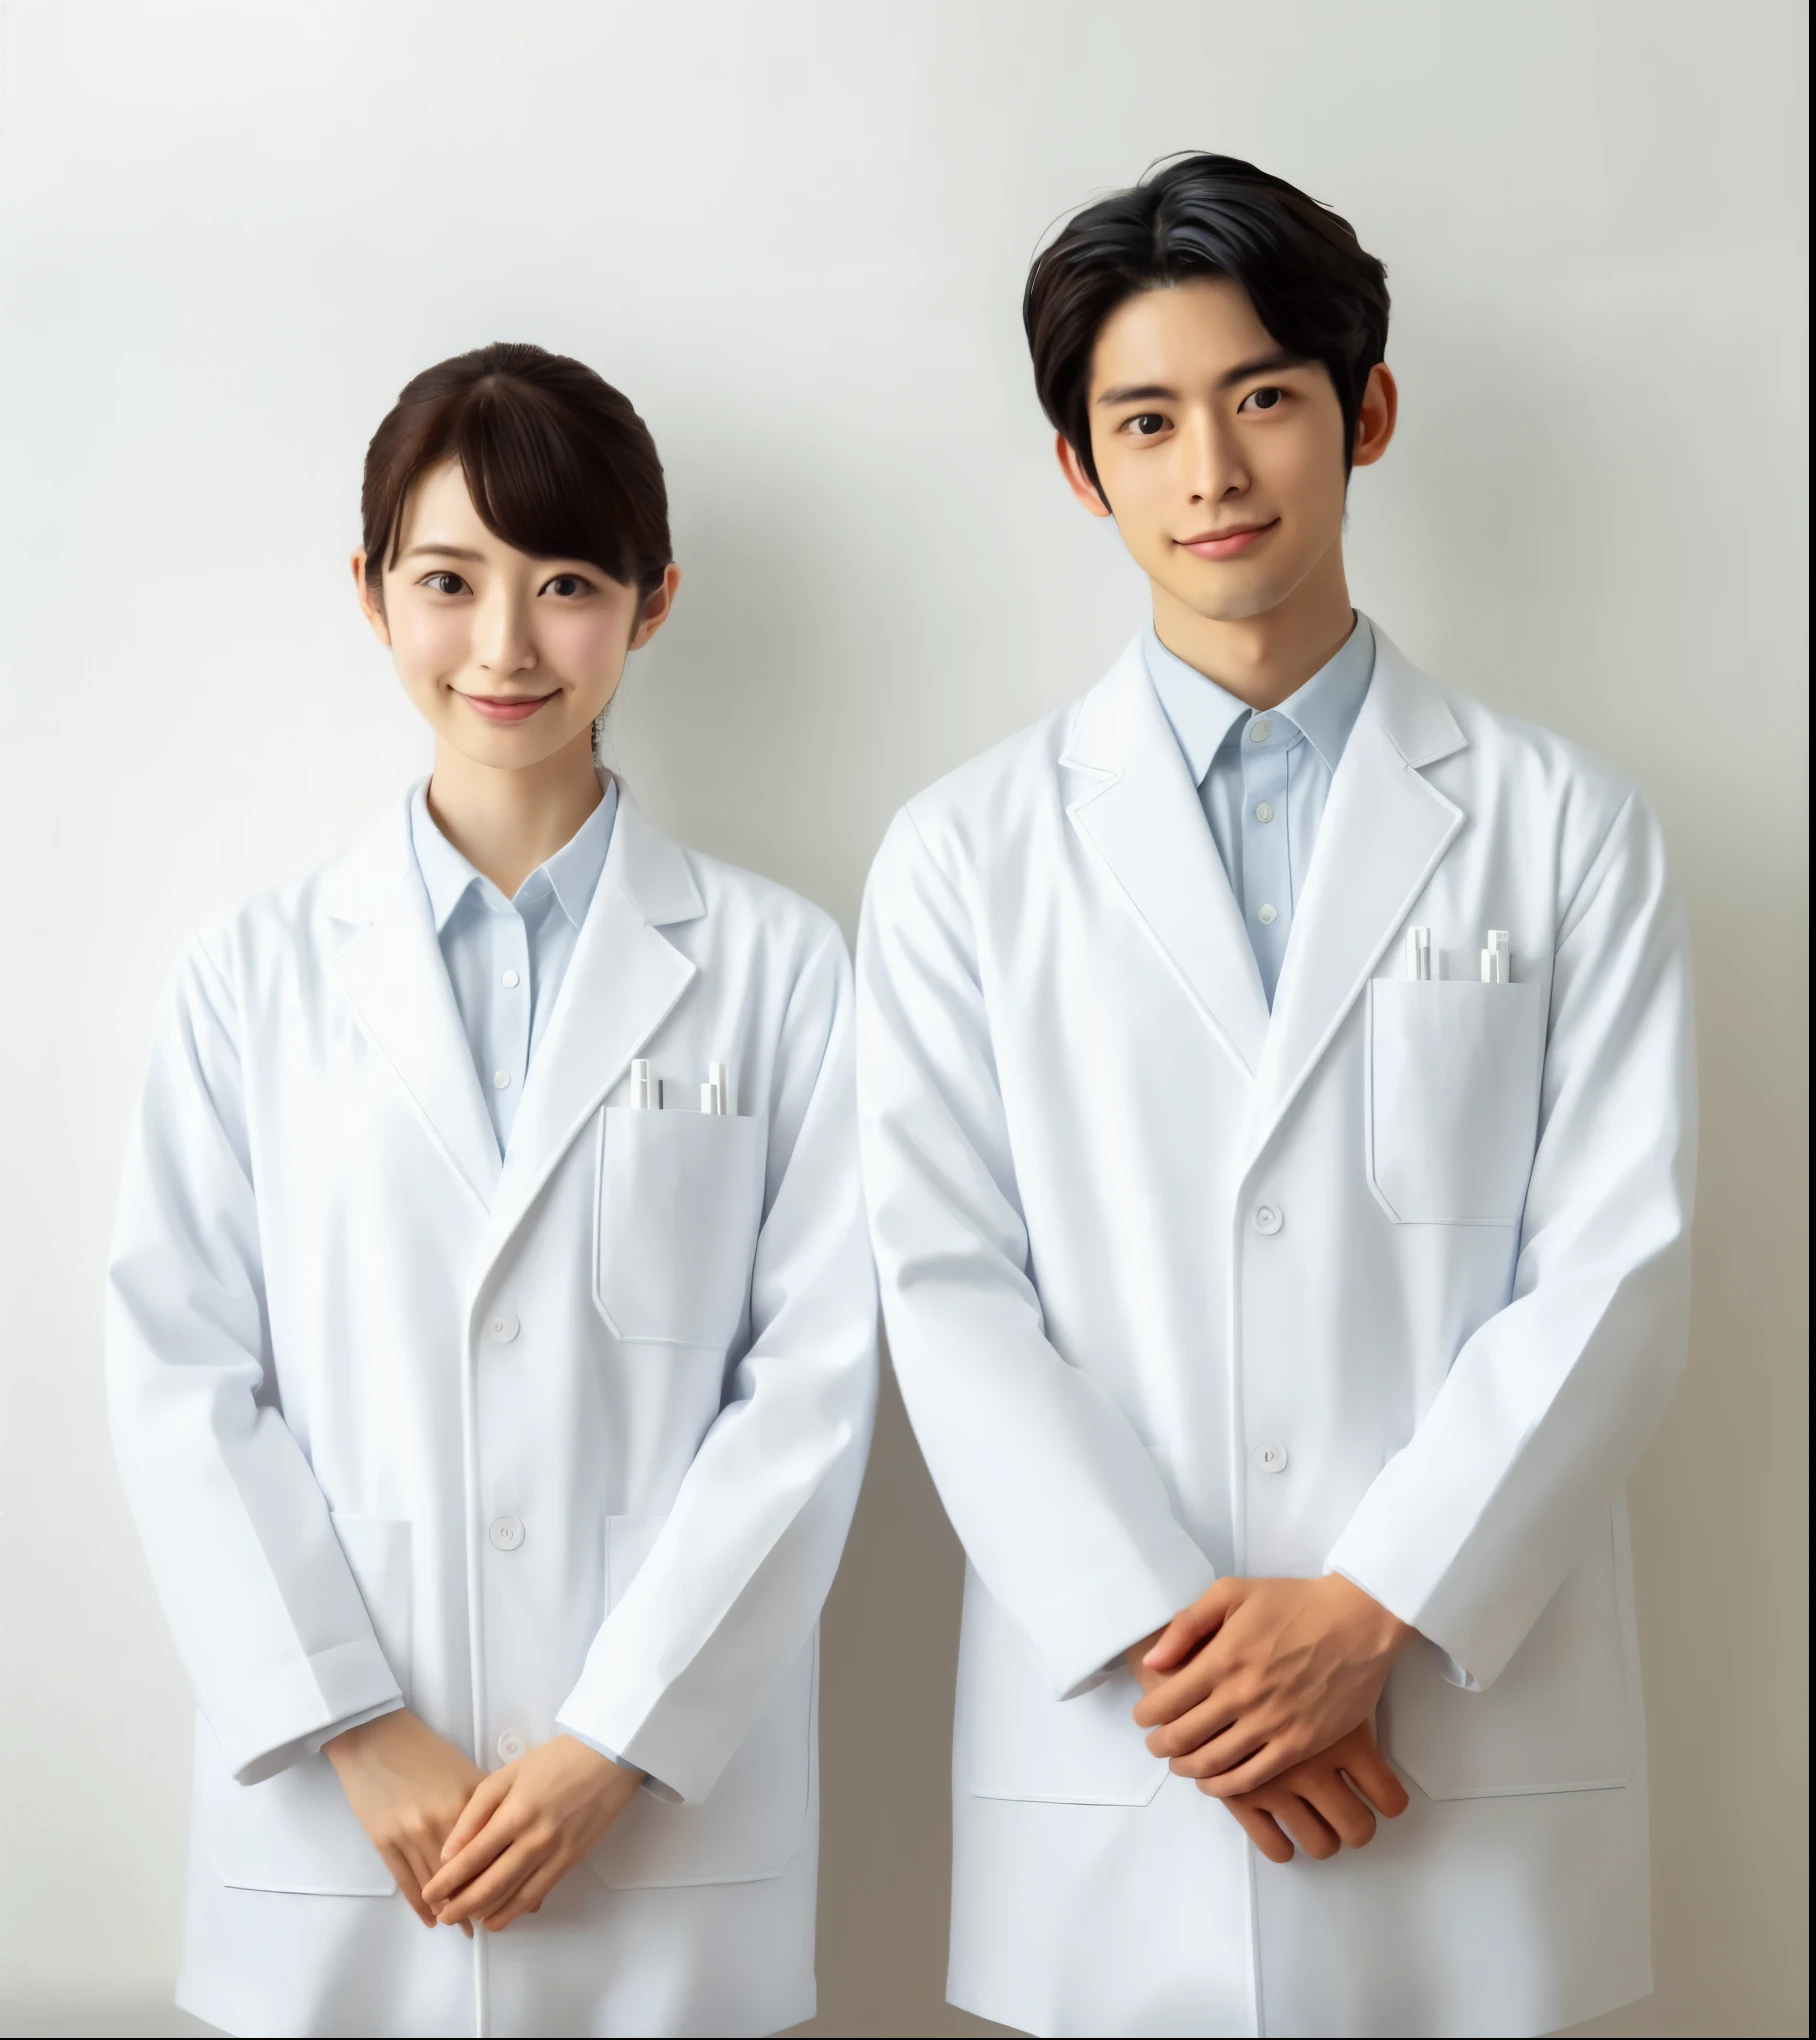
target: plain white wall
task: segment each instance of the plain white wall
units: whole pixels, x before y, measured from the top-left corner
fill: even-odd
[[[1526,4],[965,0],[682,5],[320,4],[16,5],[6,12],[0,107],[0,1258],[0,1997],[15,2013],[167,1999],[179,1921],[188,1703],[111,1471],[100,1388],[100,1282],[115,1178],[153,997],[175,941],[205,913],[342,847],[424,763],[425,745],[347,591],[363,443],[409,373],[476,342],[525,337],[580,355],[633,395],[666,457],[686,589],[616,718],[620,762],[665,823],[854,917],[866,862],[895,804],[944,768],[1091,684],[1141,617],[1139,579],[1057,482],[1018,327],[1025,262],[1054,216],[1187,145],[1247,153],[1338,206],[1390,267],[1404,424],[1390,460],[1356,480],[1350,532],[1357,599],[1447,681],[1566,731],[1635,773],[1660,807],[1697,924],[1707,1126],[1693,1374],[1634,1484],[1655,1804],[1658,1999],[1602,2031],[1803,2032],[1804,1658],[1804,10],[1791,0]],[[828,1625],[823,2030],[981,2031],[940,2007],[954,1554],[892,1401]]]

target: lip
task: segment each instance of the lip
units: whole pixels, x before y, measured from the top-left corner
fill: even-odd
[[[513,723],[525,720],[555,698],[559,689],[549,694],[537,697],[488,696],[462,693],[459,697],[471,708],[485,719],[500,723]]]
[[[1217,561],[1235,557],[1250,549],[1278,527],[1279,522],[1277,518],[1264,523],[1234,527],[1227,530],[1201,534],[1194,538],[1177,541],[1181,548],[1202,559]]]

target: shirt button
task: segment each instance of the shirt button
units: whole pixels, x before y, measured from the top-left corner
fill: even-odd
[[[1257,820],[1264,824],[1272,821],[1275,811],[1272,804],[1266,801],[1261,801],[1256,805],[1255,812]]]
[[[1270,718],[1262,717],[1251,722],[1249,729],[1249,738],[1252,743],[1265,743],[1273,732],[1273,724]]]
[[[1272,1236],[1279,1232],[1283,1225],[1283,1215],[1278,1208],[1264,1204],[1256,1208],[1252,1221],[1256,1230],[1264,1235]]]
[[[517,1337],[520,1329],[520,1320],[514,1312],[504,1310],[491,1315],[486,1322],[486,1334],[493,1342],[501,1345],[510,1343]]]
[[[514,1551],[522,1545],[525,1537],[525,1527],[520,1518],[514,1515],[505,1515],[496,1519],[490,1524],[488,1532],[489,1540],[495,1549],[505,1552]]]
[[[1252,1466],[1261,1473],[1277,1474],[1285,1470],[1289,1457],[1287,1450],[1284,1446],[1273,1442],[1263,1442],[1255,1447],[1250,1456]]]
[[[507,968],[501,974],[501,984],[508,989],[516,988],[521,982],[519,973],[514,969]]]
[[[1270,904],[1263,904],[1258,910],[1257,919],[1264,926],[1272,925],[1277,918],[1277,910]]]
[[[517,1730],[509,1729],[499,1735],[495,1746],[499,1760],[506,1764],[513,1763],[523,1757],[529,1749],[528,1739]]]
[[[492,1081],[494,1088],[501,1091],[509,1087],[511,1082],[510,1073],[502,1068],[494,1071]]]

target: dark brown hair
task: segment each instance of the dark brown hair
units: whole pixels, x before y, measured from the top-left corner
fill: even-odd
[[[1293,186],[1237,158],[1195,153],[1151,169],[1137,185],[1081,210],[1035,259],[1026,284],[1023,313],[1039,398],[1049,419],[1070,443],[1094,485],[1097,481],[1089,431],[1088,390],[1095,341],[1109,317],[1129,296],[1200,277],[1229,277],[1243,287],[1264,327],[1285,352],[1327,368],[1343,414],[1347,465],[1370,372],[1385,356],[1390,306],[1384,264],[1362,249],[1350,223]]]
[[[588,561],[613,579],[653,593],[672,559],[664,479],[652,436],[626,397],[583,364],[529,343],[495,343],[440,363],[412,378],[376,431],[366,454],[361,499],[367,584],[376,599],[382,592],[382,569],[394,560],[407,493],[424,472],[450,458],[459,460],[477,514],[495,535],[530,556]]]

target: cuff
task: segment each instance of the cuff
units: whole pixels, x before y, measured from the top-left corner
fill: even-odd
[[[239,1784],[255,1784],[284,1770],[309,1751],[312,1737],[324,1740],[361,1717],[403,1706],[403,1695],[375,1639],[339,1645],[289,1665],[235,1691],[221,1704],[206,1709],[232,1776]]]
[[[560,1730],[622,1768],[636,1770],[642,1768],[632,1763],[617,1751],[573,1728],[563,1726]],[[643,1789],[650,1791],[653,1797],[666,1803],[682,1804],[681,1796],[646,1771],[643,1775]]]

